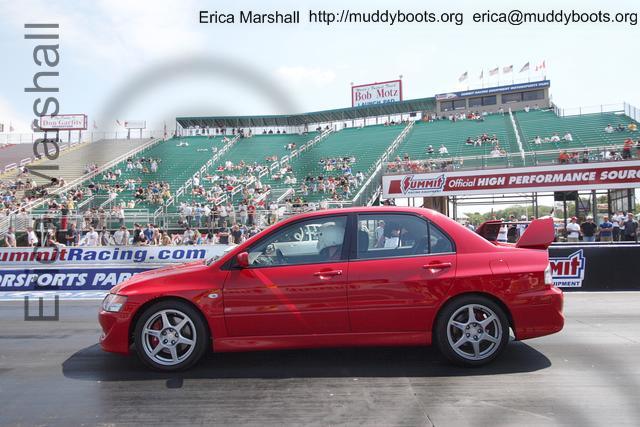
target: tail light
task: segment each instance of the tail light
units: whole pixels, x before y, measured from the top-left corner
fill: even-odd
[[[544,271],[544,281],[545,285],[552,286],[553,286],[553,280],[551,266],[552,265],[548,264]]]

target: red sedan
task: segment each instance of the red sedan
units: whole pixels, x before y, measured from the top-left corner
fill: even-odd
[[[144,364],[159,370],[177,370],[193,366],[210,348],[217,352],[349,346],[399,346],[435,344],[448,359],[462,365],[482,365],[497,357],[509,341],[509,329],[520,340],[556,333],[564,327],[562,291],[553,286],[546,248],[554,238],[551,218],[533,221],[516,245],[493,243],[436,211],[414,208],[375,207],[319,211],[295,216],[276,224],[218,258],[140,273],[114,288],[103,302],[99,318],[103,331],[100,342],[105,351],[127,354],[132,346]]]

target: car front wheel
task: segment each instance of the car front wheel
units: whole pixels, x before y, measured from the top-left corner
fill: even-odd
[[[495,359],[503,350],[509,339],[509,323],[503,309],[489,298],[471,295],[461,297],[448,304],[439,315],[435,333],[438,346],[443,355],[452,362],[464,366],[481,366]]]
[[[137,322],[134,334],[135,346],[138,357],[148,366],[156,370],[169,371],[183,370],[192,366],[204,355],[209,339],[207,329],[200,313],[190,305],[184,302],[175,300],[164,300],[149,307],[142,313]]]

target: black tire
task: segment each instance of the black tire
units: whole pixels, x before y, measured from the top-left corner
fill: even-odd
[[[155,370],[167,372],[186,370],[198,362],[206,352],[210,344],[209,332],[202,314],[190,304],[179,300],[163,300],[146,308],[138,318],[134,332],[134,342],[137,355],[145,365]],[[142,332],[146,325],[155,331],[157,322],[159,323],[158,338]],[[179,326],[184,317],[188,317],[191,323],[187,322],[181,328],[177,336],[175,330],[171,326]],[[155,358],[150,355],[155,349],[154,341],[161,348]],[[163,311],[171,325],[163,328]],[[189,339],[195,344],[191,345],[179,343],[184,339]],[[173,359],[174,354],[170,347],[175,348],[176,362],[166,360]],[[168,341],[169,348],[160,343],[160,339]],[[176,344],[172,345],[172,337]],[[163,336],[161,332],[168,332]]]
[[[509,340],[509,322],[506,314],[501,307],[489,298],[478,295],[463,295],[449,302],[443,307],[438,315],[434,332],[436,345],[444,357],[455,364],[466,367],[475,367],[488,364],[501,354]],[[473,310],[475,322],[470,319],[469,306]],[[456,350],[453,344],[464,343]],[[496,316],[494,320],[489,319],[491,312]],[[479,352],[475,347],[477,342]],[[449,322],[456,322],[455,326]],[[481,325],[483,321],[487,327]]]

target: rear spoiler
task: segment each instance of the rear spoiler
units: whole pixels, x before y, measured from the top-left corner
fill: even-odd
[[[524,232],[515,245],[517,248],[522,248],[546,250],[555,239],[555,235],[554,222],[552,217],[548,216],[531,221],[527,226]],[[492,242],[496,242],[499,231],[503,223],[501,220],[491,220],[483,223],[477,228],[476,232],[486,239]],[[518,222],[508,223],[515,225],[519,223]]]

